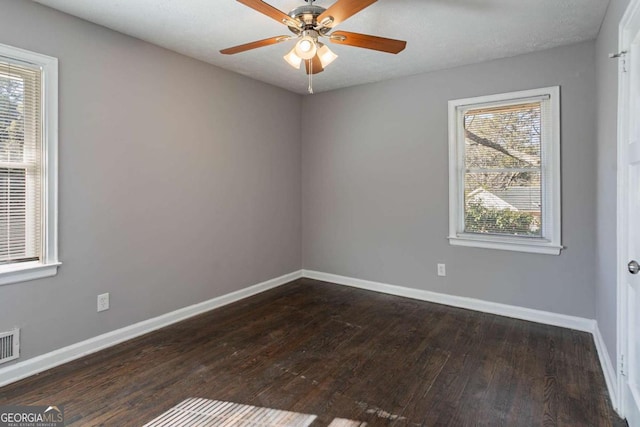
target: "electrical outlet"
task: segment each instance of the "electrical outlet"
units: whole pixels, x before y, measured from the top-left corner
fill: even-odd
[[[98,295],[97,300],[97,311],[99,312],[104,311],[109,309],[109,293],[106,293]]]
[[[446,269],[445,264],[437,264],[437,272],[438,276],[446,276]]]

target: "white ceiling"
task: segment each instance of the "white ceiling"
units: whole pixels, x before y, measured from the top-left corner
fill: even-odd
[[[340,57],[323,72],[314,76],[314,91],[318,92],[510,56],[593,39],[597,36],[609,0],[381,0],[336,27],[338,29],[404,40],[408,41],[406,50],[396,55],[334,44],[330,47]],[[233,0],[34,0],[40,3],[104,26],[238,73],[299,93],[306,93],[307,81],[305,71],[292,69],[282,58],[294,43],[290,41],[230,56],[219,54],[220,49],[274,36],[291,34],[285,26]],[[285,12],[304,4],[304,0],[266,0],[272,5]],[[336,0],[317,0],[315,4],[327,8]]]

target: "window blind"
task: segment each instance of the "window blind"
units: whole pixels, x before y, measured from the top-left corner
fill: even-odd
[[[41,92],[41,71],[39,67],[10,62],[0,57],[0,264],[4,264],[40,260],[42,256],[42,217],[41,200],[42,196],[41,169],[42,157]]]
[[[545,133],[548,102],[543,99],[535,99],[507,105],[482,107],[466,110],[463,117],[465,137],[464,166],[464,232],[469,233],[482,233],[536,237],[543,237],[544,209],[543,181],[547,179],[543,165],[542,143]]]

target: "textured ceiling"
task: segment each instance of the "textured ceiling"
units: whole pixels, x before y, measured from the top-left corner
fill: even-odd
[[[408,42],[406,50],[397,55],[333,44],[330,48],[340,57],[323,72],[314,76],[314,90],[318,92],[510,56],[596,38],[609,0],[380,0],[335,28],[338,29],[404,40]],[[291,68],[282,58],[295,42],[290,41],[230,56],[219,54],[220,49],[274,36],[291,34],[285,26],[233,0],[36,0],[37,2],[110,28],[218,66],[299,93],[306,93],[307,79],[304,71]],[[303,0],[266,0],[272,5],[285,12],[304,4]],[[328,8],[335,0],[317,0],[315,4]]]

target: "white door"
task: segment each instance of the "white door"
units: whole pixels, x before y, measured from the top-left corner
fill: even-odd
[[[626,235],[623,239],[624,245],[621,250],[626,258],[626,270],[621,273],[620,288],[621,331],[622,376],[621,375],[622,408],[630,427],[640,427],[640,28],[637,24],[640,20],[639,15],[634,25],[627,28],[628,48],[621,76],[624,95],[621,114],[621,161],[622,183],[621,206],[623,215],[621,233]],[[636,9],[636,16],[640,14],[640,10]]]

